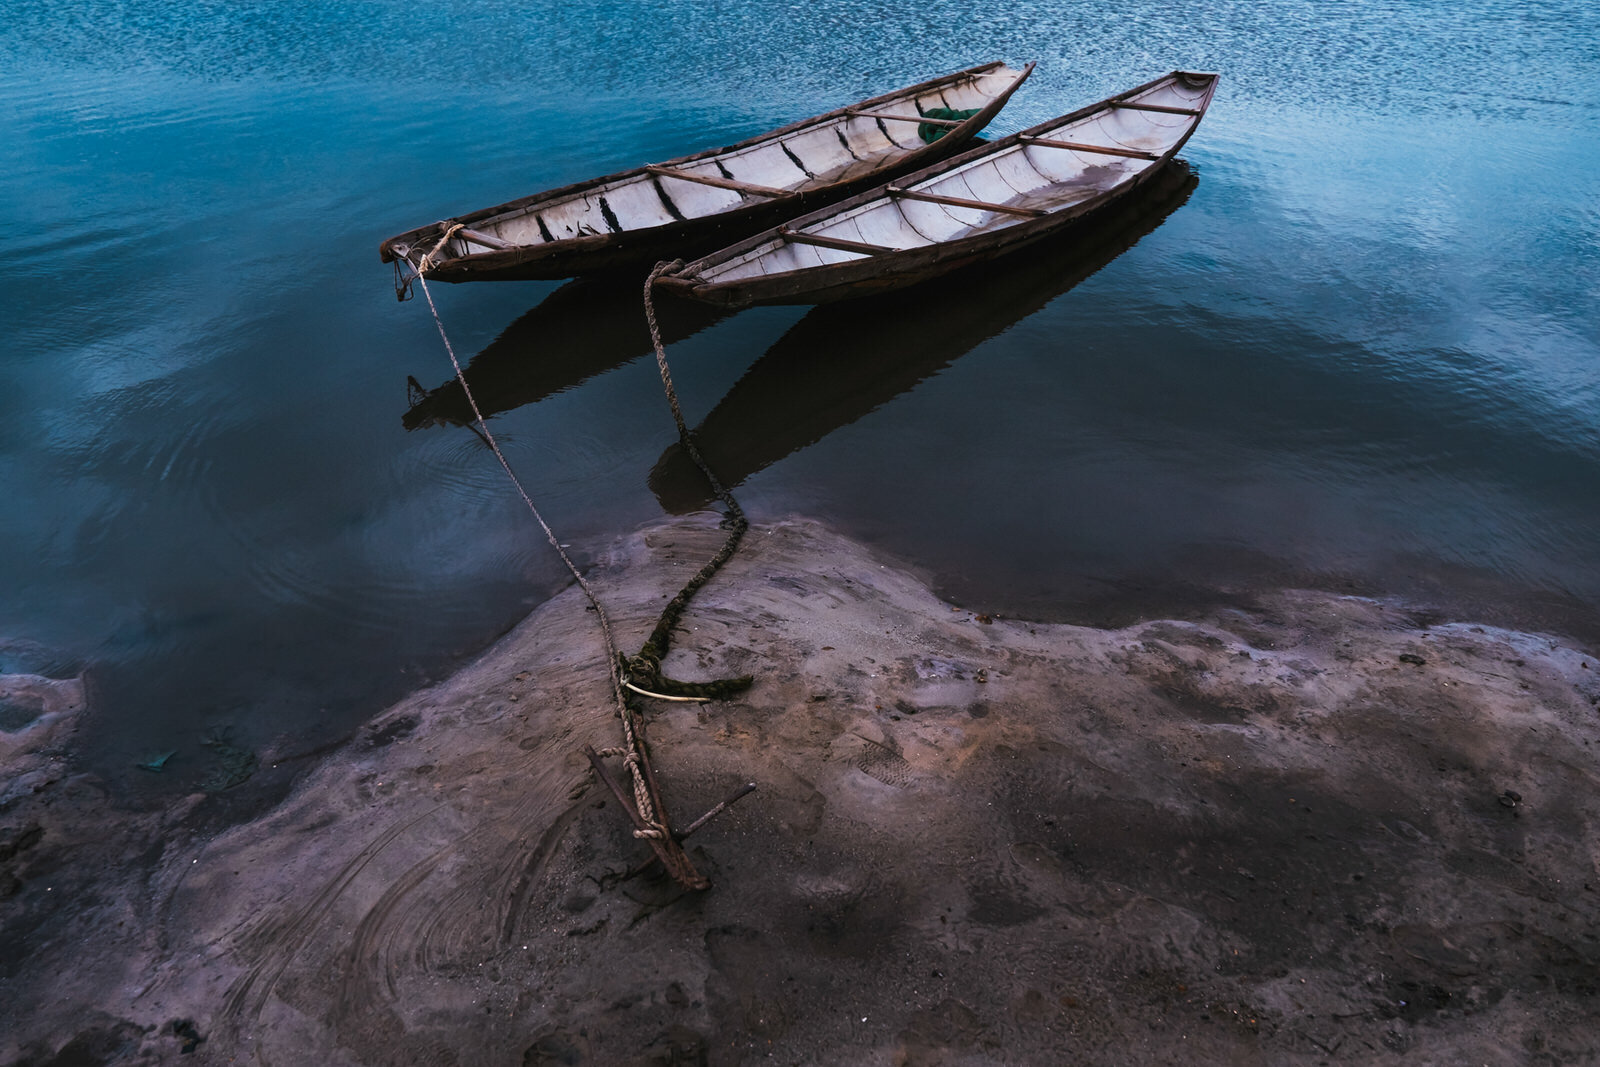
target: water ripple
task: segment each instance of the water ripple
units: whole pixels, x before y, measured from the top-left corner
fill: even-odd
[[[984,597],[1061,608],[1084,590],[1230,580],[1239,572],[1393,587],[1435,571],[1490,584],[1500,602],[1557,592],[1600,604],[1600,248],[1600,13],[1586,0],[1165,5],[1139,0],[973,5],[892,0],[868,10],[847,0],[536,5],[506,1],[11,1],[0,22],[0,240],[8,345],[0,360],[0,542],[0,627],[86,655],[112,679],[97,738],[196,719],[221,707],[258,708],[283,730],[336,732],[410,677],[399,672],[472,651],[561,578],[493,459],[464,429],[403,430],[404,375],[442,380],[442,352],[422,304],[395,305],[376,243],[421,222],[641,162],[725,143],[904,82],[989,59],[1041,62],[994,130],[1011,131],[1178,66],[1222,71],[1216,104],[1184,154],[1201,178],[1192,196],[1130,249],[1071,289],[1016,308],[1001,271],[957,282],[948,327],[898,326],[883,304],[861,364],[936,367],[830,406],[819,332],[781,341],[803,314],[744,313],[673,342],[674,371],[692,424],[723,408],[758,429],[786,413],[805,425],[792,447],[747,456],[749,498],[771,514],[806,507]],[[493,419],[514,465],[564,537],[582,547],[658,514],[647,472],[674,436],[643,349],[628,351]],[[538,285],[438,287],[435,296],[464,358],[489,347],[547,293]],[[499,360],[550,361],[556,335],[584,339],[582,317],[526,330]],[[781,349],[783,372],[752,411],[740,379]],[[1069,268],[1041,249],[1038,274]],[[604,315],[637,315],[631,295]]]

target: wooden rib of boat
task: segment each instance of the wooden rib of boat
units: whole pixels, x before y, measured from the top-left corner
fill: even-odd
[[[383,262],[407,261],[414,270],[429,256],[429,280],[551,279],[652,264],[658,260],[703,252],[960,151],[991,121],[1034,68],[1031,63],[1020,72],[997,61],[950,74],[823,114],[740,143],[551,190],[414,229],[384,241],[379,249]],[[957,120],[927,115],[940,110],[971,115]]]
[[[1119,198],[1150,179],[1183,147],[1204,115],[1215,90],[1217,75],[1177,71],[1079,110],[967,152],[904,178],[810,213],[663,274],[656,284],[669,292],[729,308],[766,303],[821,303],[905,287],[1009,252],[1047,236]]]

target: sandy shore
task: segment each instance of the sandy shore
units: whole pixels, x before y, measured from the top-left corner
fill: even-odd
[[[82,693],[39,680],[6,680],[11,704],[52,701],[48,713],[0,736],[0,1061],[34,1064],[185,1063],[466,1064],[1527,1063],[1575,1064],[1600,1058],[1600,661],[1572,642],[1419,615],[1396,603],[1288,590],[1191,621],[1150,621],[1115,631],[997,619],[939,602],[913,574],[812,523],[756,527],[745,549],[691,607],[667,672],[686,679],[755,673],[756,686],[733,703],[660,705],[649,728],[666,795],[680,826],[746,780],[758,790],[686,843],[713,889],[688,895],[658,876],[621,877],[647,855],[578,750],[617,743],[592,611],[569,589],[448,681],[403,699],[317,767],[269,814],[217,834],[205,832],[201,796],[159,813],[122,813],[64,758]],[[636,650],[662,603],[721,537],[703,522],[648,529],[621,545],[593,574],[625,646]]]

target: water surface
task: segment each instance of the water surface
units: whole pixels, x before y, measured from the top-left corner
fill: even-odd
[[[0,357],[0,668],[89,671],[97,708],[89,759],[116,784],[143,792],[187,788],[204,775],[207,732],[309,752],[488,641],[563,582],[561,571],[474,435],[408,415],[407,376],[432,389],[450,373],[424,304],[396,304],[376,243],[416,224],[559,184],[736,140],[858,98],[991,58],[1041,65],[992,130],[1007,133],[1178,67],[1222,72],[1216,104],[1188,148],[1186,188],[1087,248],[1064,242],[918,302],[679,316],[670,326],[675,376],[687,412],[722,449],[754,517],[813,514],[916,562],[962,602],[1062,618],[1108,618],[1203,591],[1295,582],[1400,594],[1533,625],[1592,627],[1600,590],[1600,310],[1600,18],[1589,3],[1108,4],[851,4],[103,3],[13,3],[0,30],[0,241],[11,342]],[[434,288],[454,343],[484,378],[497,432],[560,535],[582,553],[695,500],[672,476],[673,433],[630,297],[545,282]],[[131,765],[177,749],[161,776]]]

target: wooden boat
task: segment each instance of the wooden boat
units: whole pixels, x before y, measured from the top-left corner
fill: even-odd
[[[1034,68],[1031,63],[1021,72],[995,61],[862,101],[733,145],[558,188],[414,229],[384,241],[379,249],[383,262],[407,261],[414,270],[429,256],[429,280],[550,279],[651,264],[662,259],[702,253],[811,209],[959,152],[990,122]]]
[[[665,291],[729,308],[765,303],[819,303],[905,287],[1012,251],[1058,231],[1086,215],[1113,202],[1156,175],[1189,139],[1210,104],[1218,76],[1179,71],[927,168],[905,178],[810,213],[663,274],[656,283]]]

